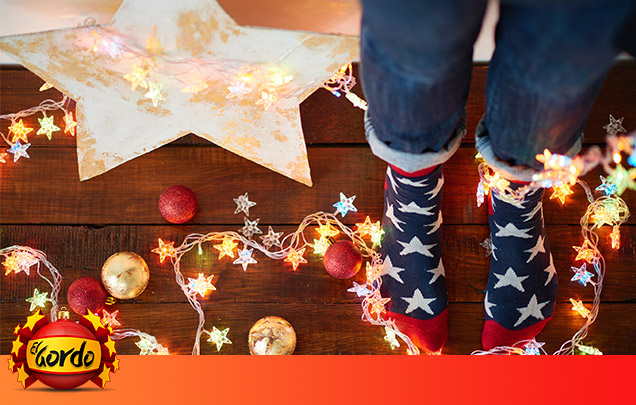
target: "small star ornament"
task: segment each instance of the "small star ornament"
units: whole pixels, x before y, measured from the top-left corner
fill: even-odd
[[[262,234],[262,232],[258,227],[258,223],[261,219],[259,218],[253,221],[251,221],[246,217],[244,217],[244,227],[240,228],[240,232],[246,237],[250,240],[252,238],[254,234]]]
[[[357,230],[356,228],[356,230],[358,234],[362,237],[369,235],[370,235],[373,229],[373,225],[371,221],[369,216],[368,215],[363,223],[356,223]]]
[[[221,244],[215,245],[213,247],[219,251],[219,260],[226,256],[234,258],[234,249],[238,246],[238,242],[234,242],[234,239],[227,237],[225,237]]]
[[[588,282],[595,286],[595,283],[591,279],[594,275],[586,270],[586,263],[583,263],[583,265],[579,267],[570,267],[575,273],[571,280],[572,281],[578,281],[581,285],[586,286]]]
[[[14,144],[12,144],[10,148],[6,151],[14,155],[14,162],[16,162],[22,157],[29,158],[29,156],[26,151],[30,146],[32,144],[28,143],[22,145],[18,139]]]
[[[37,288],[36,288],[32,297],[27,298],[25,301],[31,303],[29,311],[34,311],[35,309],[40,308],[44,309],[46,304],[46,302],[50,301],[50,299],[46,297],[48,296],[48,292],[46,292],[40,293]]]
[[[38,135],[45,134],[50,141],[53,133],[61,129],[54,124],[54,117],[52,116],[47,117],[45,113],[43,118],[38,118],[38,121],[41,127],[36,134]]]
[[[237,204],[237,208],[235,209],[234,214],[238,214],[239,212],[243,212],[247,216],[249,216],[249,208],[254,206],[257,204],[254,202],[250,201],[248,197],[248,193],[246,192],[245,194],[241,195],[236,198],[233,198],[234,202]]]
[[[480,243],[480,246],[484,248],[486,251],[485,256],[487,257],[491,255],[492,253],[492,241],[491,236],[488,236],[484,241]]]
[[[358,297],[363,297],[369,295],[372,291],[368,289],[367,284],[359,284],[355,282],[353,282],[353,287],[350,288],[346,291],[355,293]]]
[[[5,257],[3,264],[5,268],[5,276],[12,272],[17,273],[23,272],[30,276],[30,268],[34,265],[38,263],[38,259],[28,252],[20,251],[14,251],[9,255]]]
[[[610,181],[606,177],[600,176],[600,181],[601,179],[602,184],[597,187],[596,186],[596,191],[600,191],[604,193],[606,196],[610,196],[616,194],[617,192],[617,188],[615,184],[614,184]]]
[[[314,250],[314,254],[321,255],[323,257],[330,245],[330,243],[328,239],[323,237],[317,240],[315,239],[312,241],[314,242],[311,246]]]
[[[573,194],[569,184],[565,183],[560,185],[552,187],[553,193],[550,197],[551,201],[553,199],[558,199],[563,206],[565,203],[565,196]]]
[[[232,263],[235,264],[241,264],[243,268],[244,271],[246,271],[249,264],[255,264],[258,262],[252,257],[253,251],[253,249],[249,249],[245,246],[244,249],[238,251],[238,258]]]
[[[211,283],[214,276],[212,275],[205,277],[203,273],[199,273],[197,279],[188,278],[188,282],[187,286],[189,293],[194,295],[199,294],[202,298],[206,295],[208,291],[213,291],[217,289]]]
[[[295,250],[294,248],[291,248],[287,256],[284,260],[284,261],[292,264],[293,271],[296,271],[299,265],[303,263],[307,263],[307,261],[303,256],[305,251],[305,247],[299,250]]]
[[[584,260],[588,263],[592,263],[597,257],[597,250],[591,248],[591,245],[588,240],[585,240],[582,246],[573,246],[573,249],[577,251],[577,255],[574,261]]]
[[[321,238],[327,239],[328,238],[336,236],[340,233],[336,228],[332,226],[328,223],[326,223],[318,226],[317,231],[321,236]]]
[[[145,337],[142,336],[138,342],[135,342],[135,344],[140,350],[140,355],[152,355],[157,345],[149,339]]]
[[[385,325],[385,335],[384,340],[390,344],[392,350],[400,346],[399,342],[397,339],[396,331],[394,327],[391,325]]]
[[[343,218],[349,211],[357,212],[357,208],[353,204],[354,199],[355,201],[356,196],[354,196],[347,198],[341,191],[340,196],[340,201],[332,205],[337,208],[336,214],[340,213]]]
[[[614,136],[621,132],[625,134],[626,130],[622,125],[622,124],[624,117],[617,119],[611,114],[609,114],[609,123],[602,128],[606,130],[608,136]]]
[[[0,154],[0,163],[6,163],[5,157],[9,154],[3,152],[1,153]]]
[[[153,82],[149,83],[149,88],[148,92],[144,94],[144,97],[151,99],[154,107],[158,107],[159,103],[166,100],[165,95],[162,90],[163,85],[154,80]]]
[[[174,242],[170,242],[166,243],[160,238],[158,239],[159,247],[152,250],[152,252],[160,255],[160,263],[163,263],[166,258],[170,258],[175,257],[176,253],[176,249],[174,246]]]
[[[147,90],[148,86],[146,79],[148,72],[145,68],[135,65],[132,66],[132,72],[124,75],[124,79],[131,83],[131,90],[135,91],[137,87],[141,87]]]
[[[589,318],[591,317],[591,313],[583,304],[581,300],[577,301],[571,298],[570,297],[570,301],[573,306],[572,305],[572,310],[577,312],[581,317],[585,318]]]
[[[9,131],[13,134],[12,143],[14,143],[20,139],[28,143],[27,134],[33,131],[33,128],[25,127],[22,118],[17,122],[12,122],[12,125],[8,127]]]
[[[207,341],[215,344],[218,352],[219,352],[224,344],[233,344],[227,337],[228,331],[229,333],[229,328],[223,329],[225,330],[220,330],[213,326],[213,330],[207,333],[211,336]]]
[[[280,247],[281,245],[280,238],[283,234],[283,232],[274,232],[273,228],[269,225],[267,235],[261,236],[260,238],[264,247],[269,250],[272,246],[275,246]]]

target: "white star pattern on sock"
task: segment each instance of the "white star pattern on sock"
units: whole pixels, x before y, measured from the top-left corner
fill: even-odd
[[[403,213],[414,213],[414,214],[430,216],[435,215],[430,211],[437,207],[436,203],[434,206],[426,207],[422,207],[418,206],[414,201],[410,202],[407,206],[399,201],[397,201],[400,206],[399,206],[398,210]]]
[[[521,283],[530,276],[517,276],[513,269],[510,266],[504,275],[494,273],[494,275],[498,280],[494,287],[495,289],[500,288],[507,286],[511,286],[515,288],[521,292],[526,292]]]
[[[442,212],[440,209],[437,220],[433,223],[429,225],[425,225],[425,227],[432,226],[432,229],[427,232],[427,235],[430,235],[438,230],[443,222],[442,216]]]
[[[386,217],[391,221],[396,228],[402,232],[404,232],[404,228],[401,228],[400,224],[405,224],[405,222],[400,220],[396,217],[394,212],[393,205],[389,203],[387,203]]]
[[[491,318],[495,318],[493,316],[490,308],[493,307],[497,306],[497,305],[488,301],[488,292],[486,292],[486,295],[484,300],[485,310],[486,314]]]
[[[426,186],[427,182],[427,180],[426,179],[415,182],[407,178],[396,178],[399,182],[407,186],[418,187],[422,187]]]
[[[426,195],[430,195],[429,199],[433,199],[434,198],[438,195],[441,190],[444,183],[444,178],[442,177],[440,177],[436,186],[430,191],[423,194]]]
[[[539,253],[545,253],[545,238],[541,235],[539,235],[536,245],[532,248],[528,249],[524,251],[530,253],[530,256],[526,263],[530,263],[535,256]]]
[[[380,275],[389,275],[397,281],[403,284],[404,283],[399,274],[401,272],[406,270],[404,268],[400,268],[393,266],[390,256],[387,255],[380,269]]]
[[[553,277],[556,273],[556,269],[553,262],[553,258],[551,254],[550,255],[550,261],[549,265],[544,271],[548,273],[548,277],[546,283],[543,285],[547,286],[552,279]]]
[[[494,241],[491,241],[491,254],[494,260],[497,261],[499,260],[497,258],[495,252],[498,248],[495,246]]]
[[[537,298],[535,294],[533,294],[527,306],[516,309],[522,314],[514,325],[516,327],[526,320],[530,316],[542,321],[544,317],[541,311],[543,307],[549,303],[549,300],[538,304]]]
[[[526,229],[518,229],[513,223],[509,223],[504,227],[500,226],[495,221],[495,226],[499,229],[495,236],[498,237],[511,237],[528,239],[533,237],[526,232],[532,231],[533,227]]]
[[[522,222],[527,222],[535,216],[537,212],[539,212],[542,208],[542,203],[540,200],[537,205],[533,210],[528,213],[524,214],[521,214],[521,217],[525,217],[526,219]]]
[[[442,261],[441,257],[439,263],[436,268],[428,270],[426,271],[433,274],[433,276],[429,282],[429,284],[433,284],[440,276],[445,277],[445,270]]]
[[[405,248],[399,254],[403,256],[413,253],[417,253],[429,257],[433,257],[433,255],[429,250],[438,244],[423,245],[421,241],[415,235],[409,243],[398,241],[397,242]]]
[[[400,297],[404,300],[409,304],[405,312],[407,314],[419,308],[423,310],[430,315],[434,314],[429,304],[436,300],[436,298],[424,298],[418,288],[414,292],[413,297]]]

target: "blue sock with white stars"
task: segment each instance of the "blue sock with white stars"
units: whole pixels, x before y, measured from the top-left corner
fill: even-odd
[[[394,319],[400,330],[409,336],[415,345],[429,352],[440,351],[447,339],[447,297],[444,268],[441,257],[442,225],[441,200],[444,180],[441,165],[413,173],[408,173],[392,166],[388,166],[386,175],[383,226],[385,233],[380,252],[384,261],[381,269],[382,279],[382,296],[391,298],[387,305],[388,309],[386,317]]]
[[[544,193],[543,189],[530,192],[521,204],[503,201],[493,188],[490,199],[489,214],[489,224],[491,232],[492,252],[490,271],[484,303],[486,318],[482,334],[482,346],[487,350],[500,346],[511,346],[518,342],[531,339],[541,332],[553,314],[557,293],[558,281],[544,226],[542,200]],[[520,184],[511,183],[511,188],[519,188]]]

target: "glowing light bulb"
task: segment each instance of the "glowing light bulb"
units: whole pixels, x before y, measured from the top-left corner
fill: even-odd
[[[369,301],[368,300],[369,306],[369,312],[376,315],[380,316],[386,312],[385,306],[390,300],[390,298],[383,298],[379,295],[379,291],[374,296],[368,297]]]
[[[102,317],[101,321],[104,326],[109,326],[113,327],[117,326],[121,326],[121,324],[116,318],[118,314],[118,310],[114,311],[115,312],[110,313],[103,309],[102,312]]]
[[[74,119],[71,111],[67,111],[65,115],[63,119],[64,119],[65,127],[64,132],[67,133],[72,134],[70,135],[75,136],[75,134],[77,123]]]
[[[570,185],[566,183],[560,185],[552,187],[553,191],[553,193],[550,197],[550,199],[553,199],[558,198],[562,205],[566,204],[565,203],[565,197],[574,193],[571,190]]]
[[[159,247],[152,250],[152,252],[160,255],[160,263],[163,263],[166,258],[172,258],[176,257],[176,249],[174,246],[174,242],[170,242],[166,243],[160,238],[158,239]]]
[[[591,346],[584,345],[580,343],[576,345],[579,350],[581,351],[583,355],[603,355],[603,353],[595,347]]]
[[[211,275],[207,277],[204,276],[203,273],[199,273],[197,279],[188,278],[188,283],[186,287],[188,288],[190,294],[199,294],[202,298],[206,295],[208,291],[213,291],[217,289],[213,286],[211,282],[214,276],[215,275]]]
[[[606,196],[610,196],[616,194],[617,190],[617,188],[615,184],[614,184],[606,178],[602,176],[600,176],[600,177],[602,184],[595,188],[598,192],[599,191],[603,192]]]
[[[151,99],[154,107],[158,107],[159,102],[166,101],[165,94],[162,90],[162,84],[157,82],[158,81],[154,81],[149,83],[149,88],[148,92],[144,94],[144,97]]]
[[[371,221],[369,216],[368,215],[363,223],[357,223],[355,224],[357,228],[357,233],[362,237],[369,235],[372,231],[373,229],[373,225]]]
[[[586,264],[584,263],[583,265],[577,268],[572,266],[571,268],[575,273],[571,280],[572,281],[578,281],[581,285],[586,286],[588,282],[595,286],[595,283],[591,279],[594,275],[586,270]]]
[[[23,140],[23,141],[28,143],[27,134],[33,131],[33,128],[25,127],[22,118],[17,122],[12,122],[12,125],[7,128],[13,135],[13,139],[12,137],[11,143],[15,143],[19,140]]]
[[[54,116],[47,117],[45,113],[43,118],[38,118],[38,121],[41,126],[36,135],[45,134],[50,141],[53,133],[61,129],[54,124]]]
[[[340,232],[334,227],[328,223],[324,224],[322,224],[317,228],[317,232],[321,235],[321,238],[328,238],[337,236]]]
[[[6,163],[5,157],[9,155],[8,154],[3,152],[1,153],[0,154],[0,163]]]
[[[244,249],[238,251],[238,258],[232,263],[235,264],[241,264],[243,268],[244,271],[246,271],[249,264],[255,264],[258,262],[252,257],[253,251],[253,249],[249,249],[245,246]]]
[[[611,247],[616,250],[620,248],[620,232],[619,225],[614,225],[612,231],[610,235],[611,241]]]
[[[34,265],[38,263],[38,259],[29,252],[19,251],[15,251],[6,256],[3,265],[5,268],[5,276],[12,272],[16,273],[23,272],[30,276],[30,268]]]
[[[6,151],[14,155],[14,162],[17,162],[21,157],[30,158],[30,157],[26,151],[31,145],[30,143],[23,144],[22,145],[18,139],[14,144],[12,144],[10,148]]]
[[[247,192],[242,195],[240,195],[236,198],[233,198],[233,201],[237,204],[237,208],[235,209],[234,214],[238,214],[240,211],[244,212],[246,216],[249,216],[249,208],[254,206],[257,204],[254,202],[250,201],[248,197],[248,193]]]
[[[384,340],[390,344],[392,350],[393,350],[397,347],[400,347],[399,341],[397,339],[396,331],[393,327],[389,325],[385,325],[385,335]]]
[[[133,65],[132,72],[128,74],[124,75],[124,79],[131,82],[131,90],[135,91],[137,87],[141,87],[147,90],[148,86],[148,82],[146,80],[147,75],[148,77],[148,72],[146,68],[135,65]]]
[[[597,250],[590,247],[592,246],[588,240],[585,240],[581,247],[573,246],[573,249],[577,250],[577,255],[575,259],[577,261],[581,260],[585,260],[586,262],[591,264],[598,256]]]
[[[383,229],[382,228],[380,221],[377,221],[377,222],[373,224],[371,231],[370,230],[371,241],[373,245],[373,248],[378,247],[382,246],[381,245],[382,240],[385,233]]]
[[[313,241],[314,243],[310,246],[314,249],[314,253],[321,256],[325,256],[324,255],[331,244],[327,238],[322,237],[318,240],[314,239]]]
[[[368,288],[367,287],[368,284],[362,284],[362,285],[355,282],[353,282],[353,287],[350,288],[346,291],[355,293],[358,297],[363,297],[369,295],[372,291]]]
[[[239,100],[244,98],[244,97],[252,92],[251,88],[247,86],[246,81],[239,80],[239,81],[233,83],[227,87],[228,93],[226,96],[227,99],[237,98]]]
[[[260,238],[264,247],[269,250],[272,246],[275,246],[280,247],[281,245],[280,238],[283,234],[285,232],[274,232],[273,228],[269,225],[267,235],[261,236]]]
[[[260,220],[260,218],[257,219],[253,221],[251,221],[246,217],[244,217],[244,226],[239,230],[243,235],[249,239],[251,239],[252,238],[254,234],[262,234],[262,231],[258,228],[258,224]]]
[[[212,246],[219,251],[219,260],[226,256],[234,258],[234,250],[238,245],[238,243],[234,242],[234,238],[224,237],[222,243]]]
[[[571,298],[569,299],[572,304],[573,305],[572,310],[578,312],[579,315],[584,318],[590,318],[591,314],[591,313],[583,304],[581,300],[577,301]]]
[[[206,340],[215,344],[218,352],[219,352],[224,344],[233,344],[227,337],[228,331],[229,333],[229,328],[223,329],[225,330],[220,330],[213,326],[213,330],[211,332],[207,332],[210,338]]]
[[[292,247],[288,253],[287,257],[284,260],[284,261],[292,264],[293,271],[296,271],[298,266],[303,263],[307,263],[307,260],[303,257],[305,250],[305,248],[300,249],[296,250]]]
[[[337,208],[336,216],[339,212],[343,218],[349,211],[357,212],[357,208],[353,204],[353,202],[356,197],[355,195],[351,197],[347,198],[341,191],[340,194],[340,201],[332,205]]]
[[[149,339],[145,337],[142,336],[138,342],[135,342],[135,344],[140,350],[140,355],[152,355],[156,347],[156,344]]]
[[[523,346],[523,354],[526,355],[541,355],[541,347],[545,345],[544,341],[540,343],[533,339],[532,340]]]
[[[34,311],[35,309],[40,308],[45,309],[46,303],[51,300],[47,297],[49,292],[40,293],[37,288],[34,291],[33,296],[26,299],[26,302],[30,302],[30,311]]]

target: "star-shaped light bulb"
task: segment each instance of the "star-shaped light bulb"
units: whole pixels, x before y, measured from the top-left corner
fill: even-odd
[[[594,207],[591,217],[592,221],[595,223],[594,227],[599,228],[604,225],[608,225],[613,226],[618,219],[616,213],[615,207],[611,204],[599,204]]]
[[[0,154],[0,163],[6,163],[5,157],[9,154],[3,152],[1,153]]]
[[[37,288],[34,291],[33,296],[26,299],[26,303],[27,302],[31,303],[29,311],[34,311],[35,309],[40,308],[45,309],[46,302],[51,301],[48,297],[48,292],[40,293]]]
[[[624,117],[617,119],[610,114],[609,115],[609,123],[602,128],[606,130],[608,136],[614,136],[621,132],[625,133],[626,131],[622,124]]]
[[[101,321],[104,326],[109,326],[113,327],[117,326],[121,326],[121,323],[115,318],[118,314],[118,310],[114,311],[115,312],[110,313],[105,310],[102,310],[103,315]]]
[[[542,342],[540,343],[533,339],[532,340],[523,346],[523,354],[526,355],[540,355],[541,353],[540,348],[546,343]]]
[[[202,91],[208,88],[210,86],[205,82],[200,82],[196,84],[192,84],[182,88],[180,92],[187,93],[197,93]]]
[[[23,272],[30,276],[30,268],[34,265],[38,263],[38,259],[29,252],[21,251],[15,251],[5,257],[3,264],[5,268],[5,276],[12,272],[16,273]]]
[[[19,140],[16,140],[7,151],[12,154],[14,155],[14,162],[16,162],[22,157],[30,158],[26,151],[29,147],[30,147],[31,143],[21,144]]]
[[[273,92],[265,91],[261,91],[261,97],[257,100],[255,104],[258,105],[262,105],[264,110],[268,110],[278,99],[278,96]]]
[[[573,306],[572,305],[572,310],[578,312],[579,315],[584,318],[590,318],[591,314],[591,313],[583,304],[581,300],[577,301],[571,298],[569,299]]]
[[[163,263],[166,258],[172,258],[176,256],[176,249],[174,246],[174,242],[170,242],[166,243],[160,238],[158,239],[159,247],[152,250],[153,253],[159,254],[160,258],[160,263]]]
[[[353,202],[356,197],[355,195],[351,197],[347,198],[341,191],[340,194],[340,201],[332,205],[336,208],[336,216],[339,212],[343,218],[349,211],[357,212],[357,208],[353,204]]]
[[[617,190],[617,188],[615,184],[614,184],[606,178],[602,176],[600,176],[600,177],[602,184],[597,187],[596,188],[597,191],[602,191],[606,196],[610,196],[616,194]]]
[[[381,244],[383,237],[385,233],[379,220],[378,222],[374,223],[370,232],[371,237],[371,241],[373,245],[374,248],[377,247],[381,246]]]
[[[131,82],[131,90],[135,91],[138,86],[143,87],[141,88],[148,89],[148,82],[145,80],[148,75],[148,70],[142,67],[133,64],[132,72],[124,75],[124,79]]]
[[[586,270],[586,262],[583,265],[577,268],[572,266],[571,268],[575,273],[571,280],[572,281],[578,281],[581,285],[586,286],[588,282],[595,286],[595,283],[591,279],[594,275]]]
[[[238,258],[232,263],[235,264],[241,264],[243,268],[244,271],[246,271],[249,264],[255,264],[258,262],[252,257],[253,251],[253,249],[249,249],[245,246],[244,248],[238,251]]]
[[[75,134],[77,123],[74,119],[73,114],[71,111],[69,111],[65,113],[64,119],[65,127],[64,132],[69,134],[73,136],[75,136]]]
[[[202,298],[206,295],[208,291],[213,291],[217,289],[213,286],[211,282],[214,276],[215,275],[211,275],[207,277],[204,276],[203,273],[199,273],[197,279],[188,278],[188,283],[186,287],[188,288],[190,294],[199,294]]]
[[[369,295],[372,291],[368,289],[368,284],[359,284],[355,282],[353,282],[353,287],[350,288],[346,291],[355,293],[358,297],[363,297]]]
[[[234,239],[229,237],[224,237],[222,243],[212,246],[219,251],[219,260],[226,256],[234,258],[234,249],[238,246],[238,242],[234,242]]]
[[[251,221],[246,217],[244,217],[244,227],[243,227],[239,230],[243,235],[249,239],[251,239],[252,238],[254,234],[262,234],[262,232],[258,227],[258,223],[261,219],[259,218],[253,221]]]
[[[616,194],[621,195],[626,189],[634,187],[634,180],[627,170],[623,166],[618,164],[606,179],[616,185]]]
[[[272,246],[275,246],[280,247],[281,245],[280,238],[283,234],[283,232],[274,232],[273,228],[269,225],[267,235],[261,236],[260,238],[264,247],[269,250]]]
[[[307,263],[307,260],[303,257],[305,250],[305,248],[299,249],[301,250],[296,250],[292,247],[288,253],[286,259],[285,257],[284,261],[292,264],[293,271],[296,271],[299,265],[303,263]]]
[[[581,344],[576,344],[577,348],[585,355],[604,355],[601,351],[594,347]]]
[[[492,241],[491,236],[488,236],[484,241],[480,243],[480,246],[484,248],[486,251],[485,256],[487,257],[492,254]]]
[[[159,102],[166,101],[165,94],[162,90],[163,84],[156,82],[158,81],[154,81],[149,83],[149,90],[144,95],[145,98],[151,99],[154,107],[158,107]]]
[[[386,312],[386,307],[385,309],[386,304],[390,301],[390,298],[383,298],[377,293],[375,297],[371,297],[368,302],[369,308],[369,313],[378,315],[379,316]]]
[[[324,255],[329,247],[331,245],[329,240],[326,238],[322,237],[318,240],[314,239],[313,242],[314,242],[311,246],[314,250],[314,254],[321,255],[319,256],[324,256]]]
[[[321,238],[328,238],[336,236],[340,233],[337,229],[328,223],[326,223],[318,226],[317,231],[321,236]]]
[[[17,140],[22,140],[28,143],[27,134],[33,131],[33,128],[25,127],[22,118],[17,122],[12,122],[12,125],[8,127],[9,131],[13,134],[13,139],[12,137],[11,143],[16,143]]]
[[[157,345],[152,341],[146,337],[142,336],[138,342],[135,342],[135,344],[140,350],[140,355],[152,355]]]
[[[385,335],[384,340],[390,344],[392,350],[396,349],[395,348],[400,346],[399,342],[397,339],[396,331],[394,327],[390,325],[385,325]]]
[[[591,263],[598,258],[598,254],[596,249],[592,249],[591,246],[592,246],[588,240],[585,240],[582,246],[573,246],[573,249],[577,251],[577,255],[574,261],[584,260],[588,263],[592,264]]]
[[[612,231],[610,235],[611,243],[611,247],[616,250],[620,248],[620,226],[618,225],[614,225]]]
[[[572,185],[576,183],[578,176],[582,171],[584,167],[584,162],[582,158],[577,156],[573,159],[567,156],[558,154],[553,154],[546,148],[543,153],[536,155],[536,159],[544,164],[544,170],[532,176],[533,181],[542,187],[550,187],[559,185],[565,183]]]
[[[229,99],[233,98],[242,99],[248,94],[252,92],[252,89],[246,85],[246,82],[240,80],[233,83],[227,87],[228,91],[226,98]]]
[[[558,199],[563,206],[565,203],[565,197],[568,195],[573,194],[569,184],[565,183],[560,185],[552,187],[553,191],[553,193],[550,197],[550,199]]]
[[[216,344],[217,351],[220,351],[224,344],[233,344],[227,337],[228,331],[229,333],[229,328],[223,329],[225,330],[220,330],[213,326],[213,330],[211,332],[207,332],[210,337],[207,341]]]
[[[356,228],[357,226],[356,232],[362,237],[369,235],[370,235],[373,229],[373,225],[371,221],[369,216],[368,215],[363,223],[356,223]]]
[[[237,204],[237,208],[235,209],[234,214],[236,214],[240,212],[244,212],[246,216],[249,216],[249,208],[254,206],[257,204],[254,202],[250,201],[248,197],[248,193],[247,192],[242,195],[240,195],[236,198],[233,198],[233,201]]]
[[[380,266],[375,266],[370,263],[372,262],[367,262],[366,265],[366,269],[365,271],[367,280],[367,284],[371,284],[377,279],[380,277],[381,270]]]
[[[43,118],[38,118],[38,121],[41,126],[36,135],[45,134],[50,141],[53,133],[61,129],[54,124],[54,116],[47,117],[45,113]]]

